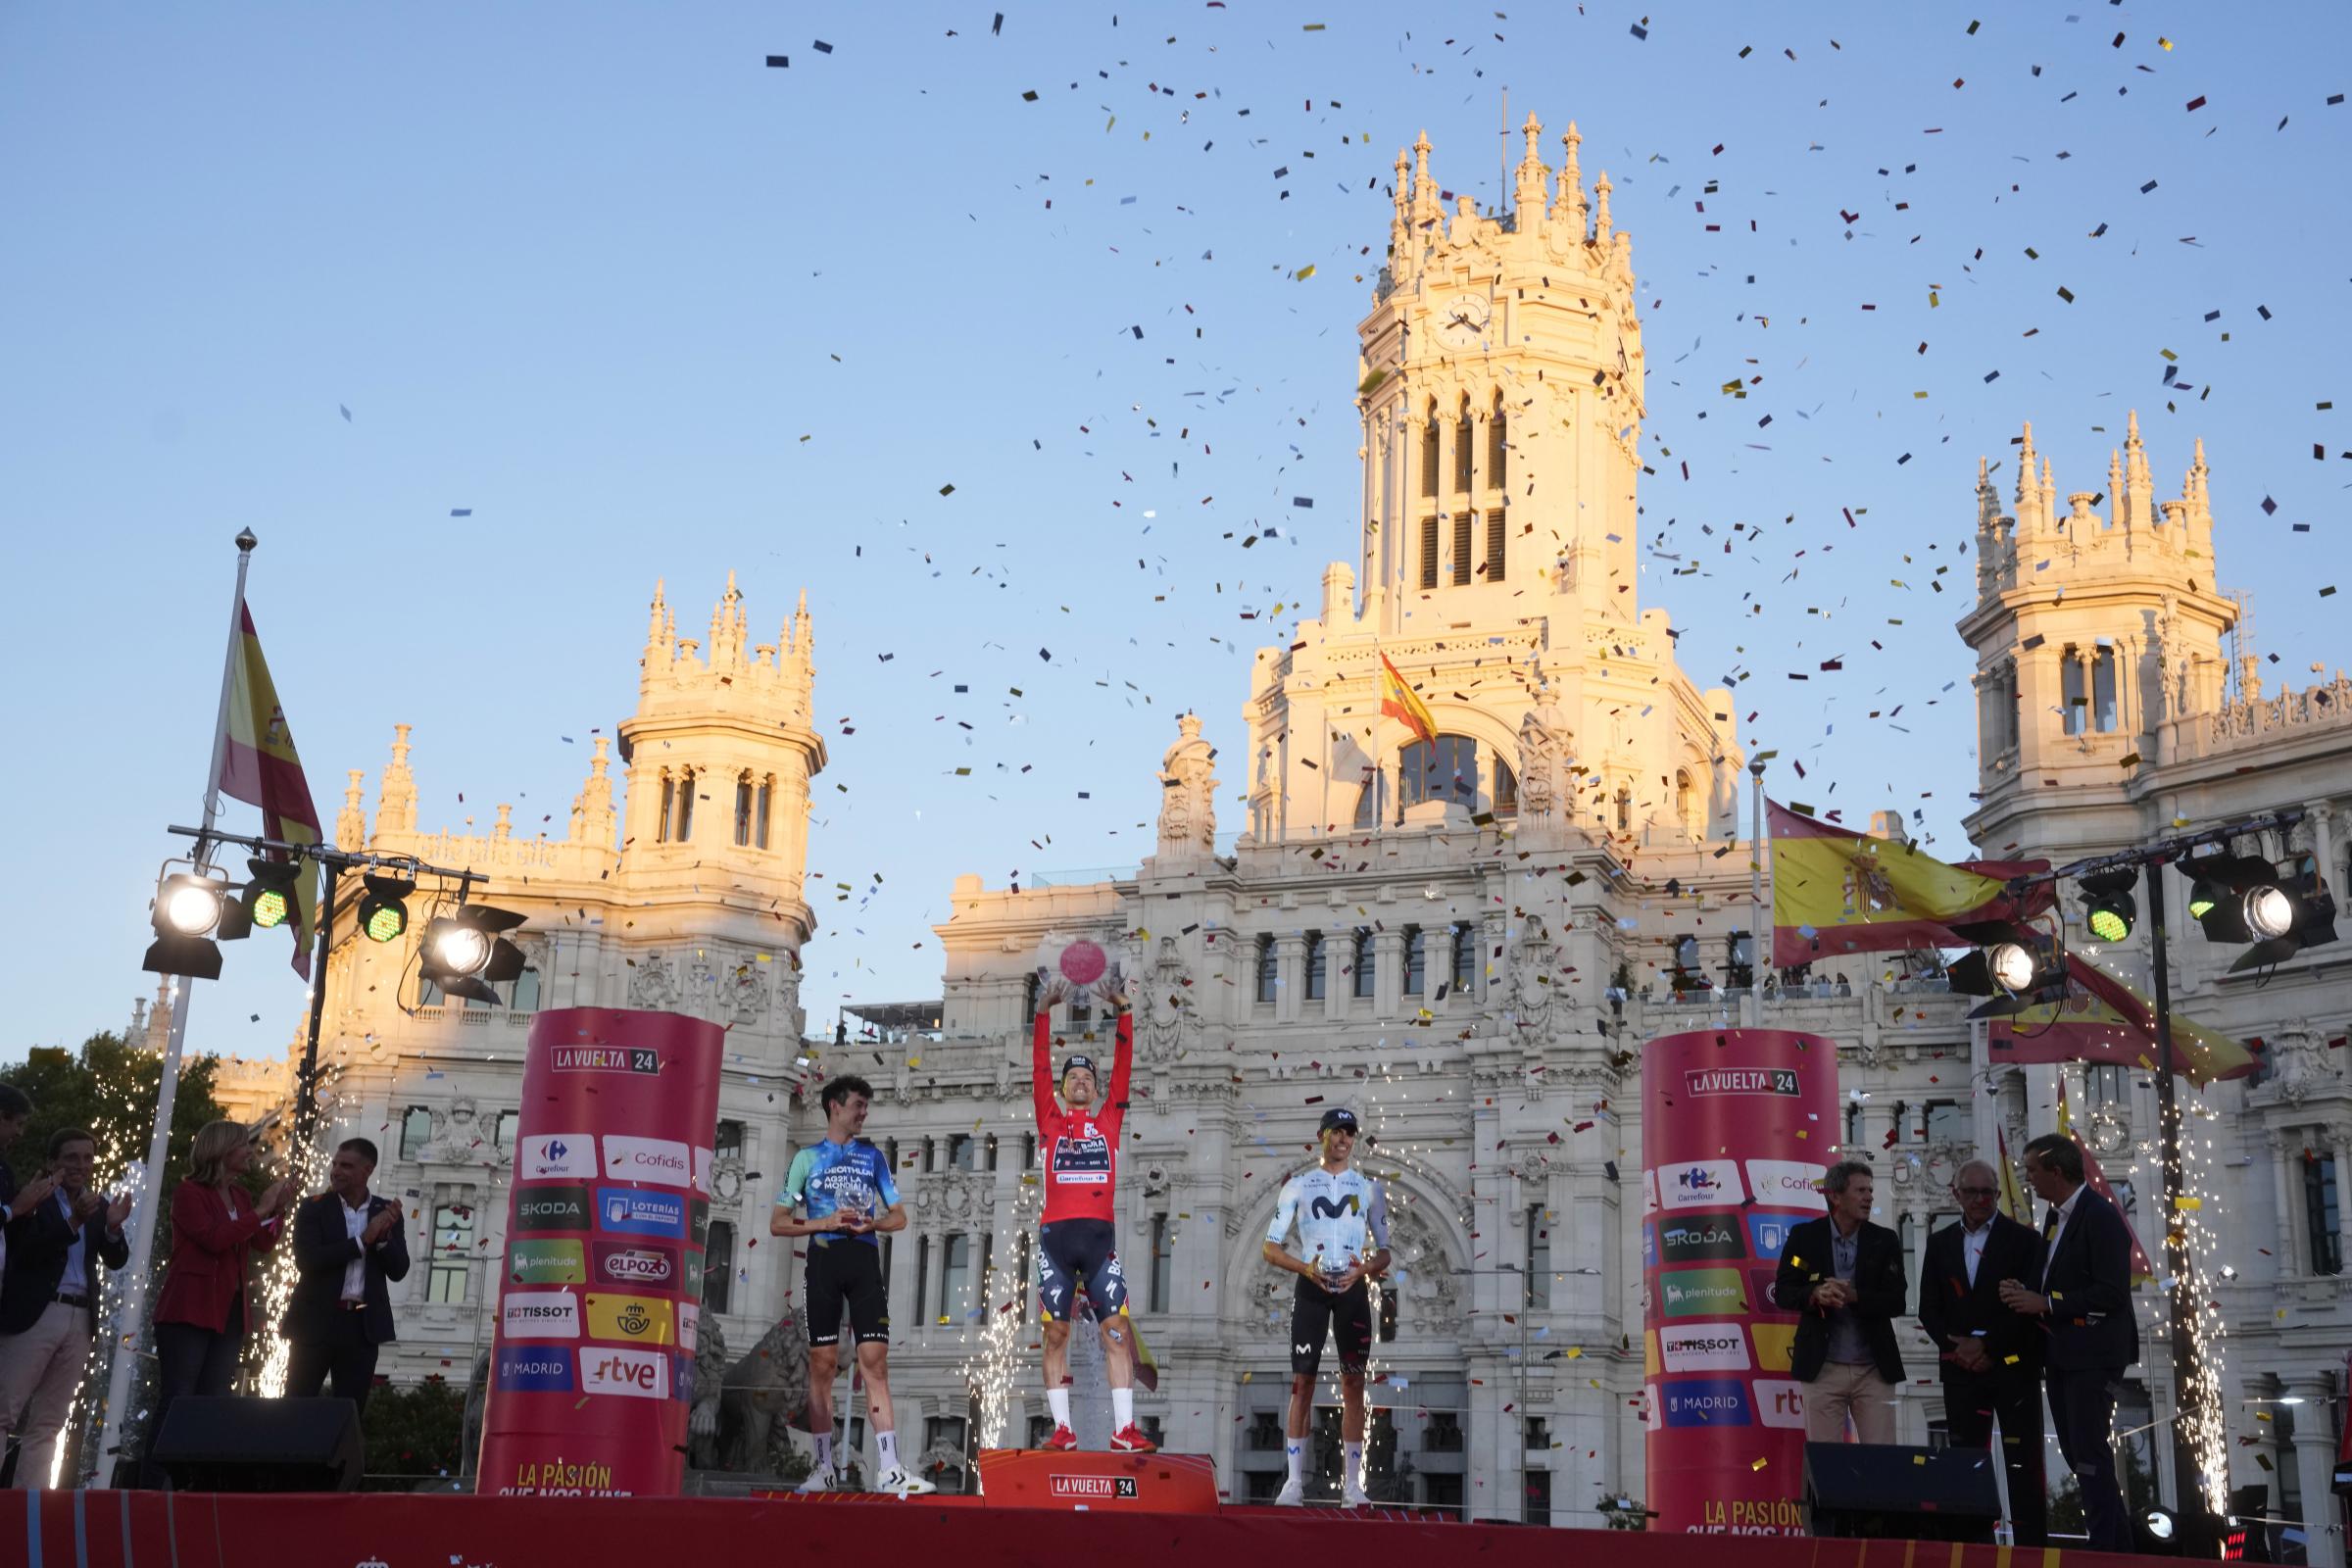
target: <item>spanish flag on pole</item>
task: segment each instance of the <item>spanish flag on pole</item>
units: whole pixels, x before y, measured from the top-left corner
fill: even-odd
[[[1382,668],[1381,710],[1383,716],[1396,718],[1414,731],[1422,742],[1434,742],[1436,735],[1435,720],[1428,708],[1391,662],[1385,652],[1379,655]]]
[[[2154,1273],[2125,1205],[2118,1200],[2087,1144],[2074,1128],[2069,1108],[2065,1079],[2061,1074],[2058,1081],[2057,1132],[2074,1140],[2082,1156],[2085,1184],[2110,1203],[2124,1220],[2131,1243],[2131,1278],[2134,1286],[2155,1279]]]
[[[319,820],[247,605],[239,604],[240,635],[229,664],[225,736],[220,751],[220,775],[213,783],[220,793],[260,808],[264,817],[263,837],[307,847],[323,841]],[[307,980],[311,977],[311,947],[318,896],[316,863],[306,861],[307,872],[296,881],[293,968]]]
[[[1993,920],[2025,921],[2049,908],[2054,894],[2046,883],[2019,900],[2007,891],[2010,878],[2047,869],[2047,861],[1945,863],[1922,853],[1905,840],[1876,838],[1820,820],[1768,801],[1775,963],[1790,966],[1857,953],[1970,945],[1953,927]]]
[[[2030,1206],[2023,1195],[2017,1173],[2017,1167],[2011,1156],[2006,1141],[2005,1126],[1996,1120],[1995,1127],[2000,1194],[1999,1204],[2001,1211],[2009,1218],[2023,1224],[2032,1224]]]

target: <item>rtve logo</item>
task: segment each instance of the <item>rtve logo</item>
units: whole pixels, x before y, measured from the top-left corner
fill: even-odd
[[[599,1347],[587,1351],[580,1364],[582,1392],[639,1397],[666,1398],[669,1391],[669,1358],[665,1353]]]

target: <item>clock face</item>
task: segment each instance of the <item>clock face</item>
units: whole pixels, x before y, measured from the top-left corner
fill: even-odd
[[[1489,308],[1486,300],[1478,296],[1465,294],[1441,303],[1437,310],[1438,336],[1450,347],[1468,347],[1477,343],[1484,335],[1489,320]]]

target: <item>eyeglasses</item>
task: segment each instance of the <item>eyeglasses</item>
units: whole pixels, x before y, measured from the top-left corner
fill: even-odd
[[[1955,1190],[1963,1197],[1998,1197],[1998,1189],[1991,1187],[1961,1187]]]

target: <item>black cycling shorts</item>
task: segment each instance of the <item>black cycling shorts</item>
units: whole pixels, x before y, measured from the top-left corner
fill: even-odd
[[[1292,1367],[1295,1374],[1312,1375],[1317,1372],[1327,1332],[1336,1338],[1342,1371],[1359,1374],[1366,1370],[1373,1341],[1373,1326],[1367,1282],[1359,1278],[1347,1292],[1335,1295],[1302,1276],[1297,1281],[1292,1327]]]
[[[1082,1286],[1098,1320],[1126,1313],[1128,1297],[1122,1266],[1114,1253],[1115,1228],[1111,1221],[1096,1218],[1058,1220],[1041,1227],[1039,1256],[1041,1309],[1045,1321],[1070,1321],[1072,1314],[1074,1290]]]
[[[833,1347],[839,1343],[843,1307],[846,1301],[857,1344],[889,1342],[888,1310],[878,1246],[860,1240],[841,1240],[809,1246],[806,1273],[806,1319],[811,1348]]]

